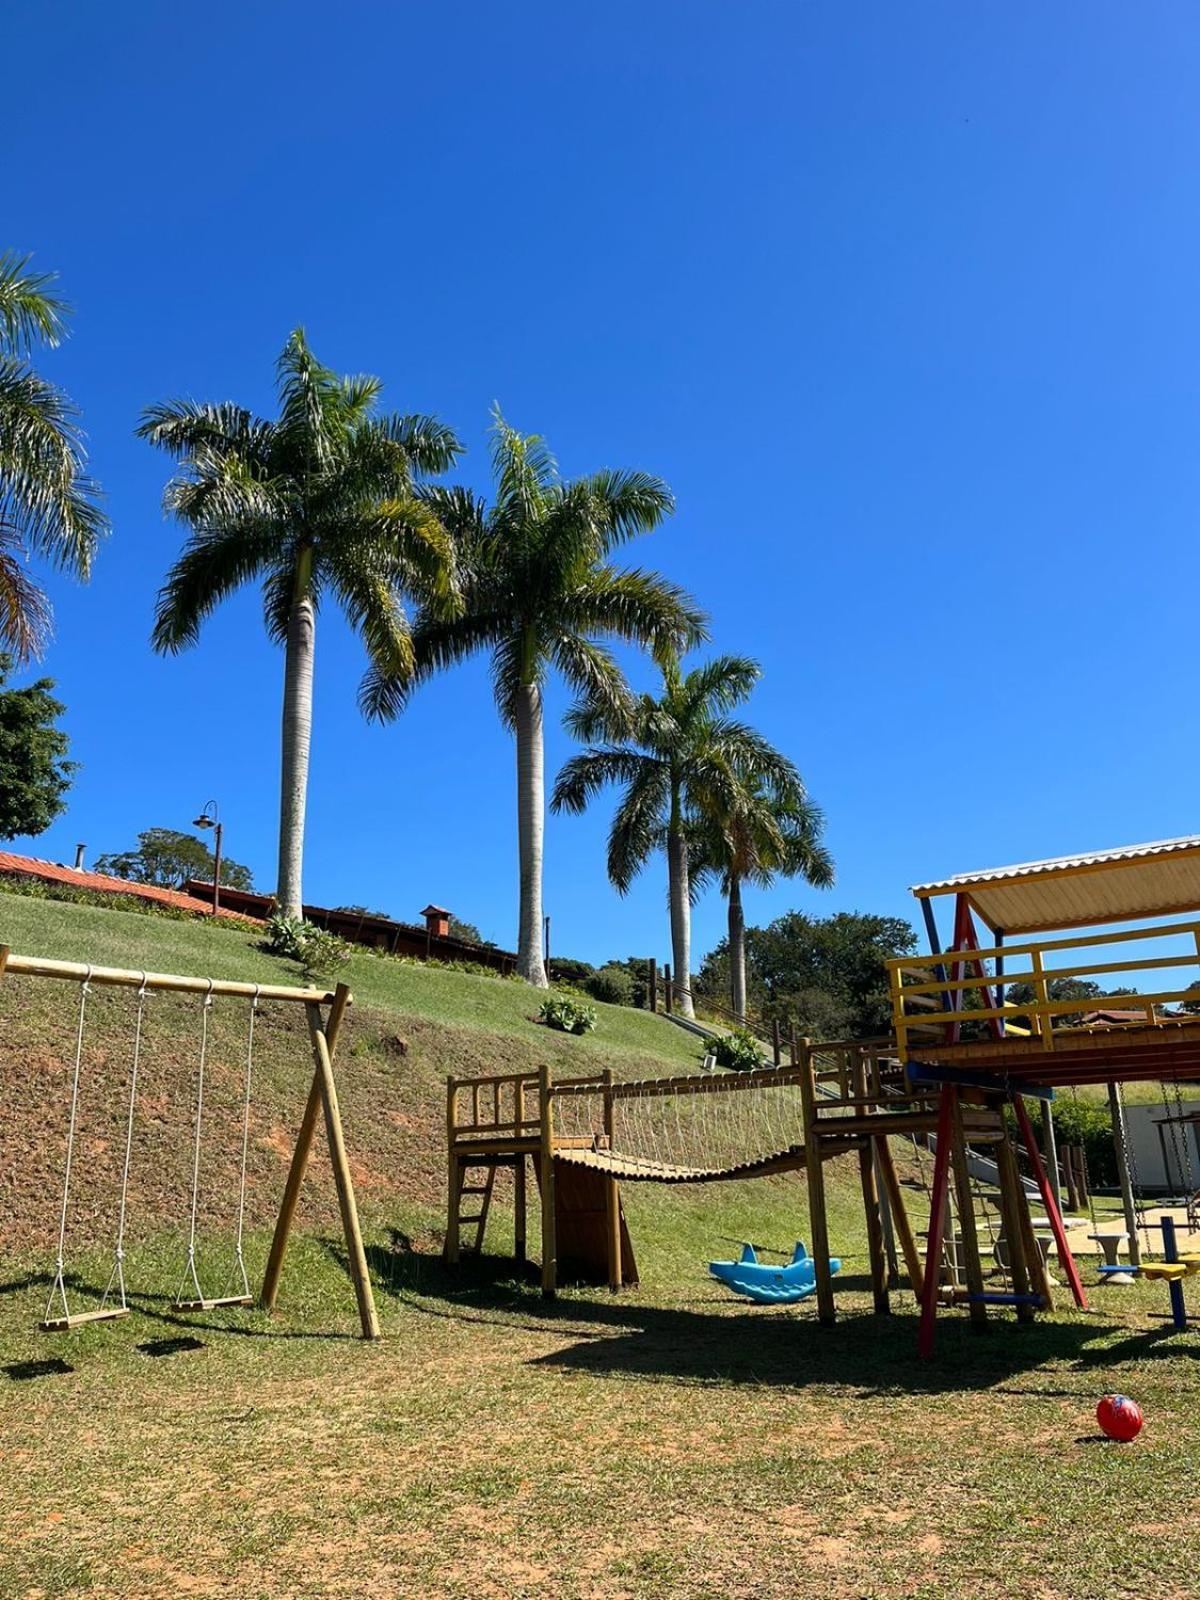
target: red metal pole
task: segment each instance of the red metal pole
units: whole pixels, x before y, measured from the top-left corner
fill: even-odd
[[[918,1354],[921,1359],[929,1359],[933,1353],[938,1292],[941,1278],[941,1255],[945,1229],[951,1150],[958,1090],[952,1085],[944,1085],[940,1092],[936,1150],[931,1193],[931,1203],[918,1344]]]
[[[1048,1180],[1025,1104],[1020,1094],[1014,1093],[1011,1097],[1019,1127],[1056,1243],[1060,1263],[1065,1273],[1077,1308],[1087,1309],[1088,1305],[1081,1279],[1069,1245],[1056,1197]]]

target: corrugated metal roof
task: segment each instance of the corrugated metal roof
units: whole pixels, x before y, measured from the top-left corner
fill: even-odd
[[[967,873],[912,887],[918,899],[963,892],[990,927],[1017,935],[1154,917],[1200,910],[1200,839],[1198,835]]]

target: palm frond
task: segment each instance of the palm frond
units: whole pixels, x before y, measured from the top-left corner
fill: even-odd
[[[550,647],[551,657],[556,667],[573,691],[583,697],[583,701],[597,709],[605,708],[607,726],[619,726],[630,721],[634,711],[634,701],[623,674],[609,651],[596,642],[569,631],[554,634]]]
[[[670,798],[669,773],[660,764],[647,764],[632,780],[617,810],[610,832],[607,851],[607,868],[609,879],[620,894],[625,894],[653,854],[663,846],[665,837],[664,818]]]
[[[713,716],[728,711],[746,700],[761,676],[761,667],[749,657],[726,654],[717,657],[688,672],[681,682],[679,694],[681,719],[685,720],[702,711]]]
[[[705,616],[682,588],[658,574],[638,569],[626,570],[605,566],[594,569],[573,591],[564,597],[563,620],[581,631],[603,633],[657,652],[672,652],[705,638]]]
[[[425,475],[433,475],[445,472],[461,457],[465,449],[452,428],[433,417],[419,414],[388,416],[379,423],[386,431],[389,438],[403,449],[415,473]]]
[[[594,503],[597,520],[604,529],[604,551],[642,534],[652,531],[674,512],[675,502],[672,492],[662,479],[638,470],[618,470],[604,469],[579,480]]]
[[[223,600],[247,582],[265,576],[288,583],[286,572],[282,573],[277,523],[273,520],[237,519],[226,525],[195,527],[158,594],[152,644],[161,653],[175,653],[195,643],[202,623]]]
[[[0,253],[0,349],[19,357],[27,357],[38,344],[57,346],[66,335],[69,305],[51,291],[58,275],[50,273],[36,273],[28,270],[32,257],[10,250]]]
[[[524,528],[539,521],[544,511],[547,496],[558,480],[557,465],[544,439],[538,435],[522,435],[505,421],[497,404],[493,409],[491,457],[495,486],[495,516],[498,521],[512,528]]]
[[[23,562],[23,542],[19,525],[6,519],[0,506],[0,648],[10,651],[19,664],[23,664],[40,655],[48,642],[52,629],[52,615],[48,597],[30,577]]]
[[[76,408],[64,394],[15,357],[0,354],[0,507],[9,526],[20,527],[22,543],[59,567],[86,579],[100,538],[107,530],[108,522],[98,504],[99,490],[86,471],[86,456]]]
[[[652,757],[625,746],[610,745],[590,748],[570,758],[559,772],[550,801],[552,811],[582,814],[593,797],[609,785],[633,784],[641,780],[650,769],[659,770],[661,765]]]

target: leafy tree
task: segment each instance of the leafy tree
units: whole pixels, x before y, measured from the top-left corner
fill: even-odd
[[[319,604],[331,593],[362,638],[370,661],[379,672],[404,674],[411,668],[411,644],[402,594],[433,604],[449,604],[453,589],[449,546],[435,516],[414,498],[414,475],[444,471],[462,448],[450,430],[427,416],[377,413],[381,382],[371,376],[340,377],[316,361],[301,330],[294,331],[277,363],[279,416],[270,422],[234,405],[174,400],[146,409],[138,433],[174,457],[181,468],[165,489],[165,508],[189,529],[188,540],[159,594],[153,644],[161,652],[176,652],[196,643],[203,621],[228,595],[249,581],[261,581],[267,633],[285,647],[278,895],[281,912],[298,917],[302,907],[302,863],[311,731],[315,628]]]
[[[194,835],[169,828],[151,828],[139,833],[136,849],[101,855],[95,862],[95,871],[129,880],[169,888],[178,888],[190,878],[211,882],[215,863],[213,853],[205,842]],[[223,854],[221,866],[221,885],[230,888],[253,892],[254,886],[250,869]]]
[[[357,915],[367,918],[386,920],[391,920],[389,913],[372,909],[360,904],[351,904],[349,905],[340,905],[332,909],[340,914]]]
[[[879,1036],[891,1030],[891,1002],[886,966],[887,957],[910,954],[918,945],[915,930],[902,918],[844,912],[820,919],[789,911],[763,928],[748,928],[746,938],[748,994],[763,1017],[817,1039]],[[721,997],[730,991],[729,944],[724,940],[705,961],[697,982],[698,992]]]
[[[785,780],[778,773],[771,782],[756,770],[733,770],[731,783],[725,784],[710,797],[696,823],[695,844],[698,872],[716,875],[727,902],[731,1005],[737,1022],[745,1022],[747,1004],[745,926],[741,892],[744,881],[768,888],[778,877],[801,877],[815,887],[830,887],[835,879],[832,859],[821,840],[824,818],[806,794],[798,774]]]
[[[56,346],[65,335],[68,306],[52,292],[53,276],[29,272],[29,257],[7,252],[0,254],[0,642],[22,663],[40,654],[52,631],[49,597],[28,575],[27,559],[32,554],[83,580],[88,579],[97,546],[109,523],[99,507],[97,486],[88,474],[77,409],[62,391],[38,375],[28,359],[38,345]]]
[[[517,972],[531,984],[546,987],[542,950],[542,896],[544,815],[543,686],[553,669],[577,692],[614,712],[630,702],[624,679],[603,640],[616,639],[661,651],[702,636],[701,615],[682,591],[656,574],[615,567],[609,559],[617,546],[658,526],[674,506],[664,482],[638,471],[603,471],[565,482],[541,437],[516,433],[496,411],[493,432],[494,497],[490,505],[463,488],[428,487],[421,496],[451,535],[465,602],[462,615],[452,619],[426,609],[413,635],[413,669],[397,671],[373,666],[363,683],[362,704],[371,717],[396,716],[416,684],[477,652],[490,650],[494,691],[501,718],[515,734],[518,785],[519,915]]]
[[[760,673],[757,664],[744,657],[721,656],[684,674],[676,658],[664,660],[662,696],[643,695],[635,702],[607,702],[593,695],[568,714],[567,727],[590,747],[567,762],[557,779],[551,809],[579,813],[606,785],[621,785],[623,792],[608,838],[608,875],[619,893],[625,893],[656,850],[666,849],[674,983],[683,1015],[693,1015],[690,974],[690,911],[693,896],[689,856],[690,818],[731,801],[738,774],[754,774],[775,791],[799,782],[793,766],[753,730],[727,714],[747,698]]]
[[[66,759],[69,746],[68,736],[54,724],[67,708],[52,695],[55,685],[52,679],[41,679],[22,689],[0,689],[0,839],[41,835],[66,808],[65,799],[78,764]],[[6,683],[14,665],[12,655],[0,652],[0,685]]]
[[[494,943],[484,939],[479,930],[475,925],[451,915],[448,925],[450,937],[494,949]]]

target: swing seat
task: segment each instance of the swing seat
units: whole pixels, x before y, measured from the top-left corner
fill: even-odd
[[[231,1295],[218,1297],[176,1301],[171,1303],[169,1309],[175,1313],[183,1313],[205,1311],[226,1307],[240,1307],[251,1306],[255,1303],[252,1295]]]
[[[129,1308],[119,1306],[72,1314],[62,1317],[43,1320],[38,1325],[40,1331],[50,1333],[65,1332],[77,1326],[88,1323],[114,1320],[129,1315]]]
[[[1200,1269],[1200,1262],[1191,1261],[1142,1263],[1140,1271],[1142,1277],[1153,1280],[1175,1282],[1196,1274]]]

